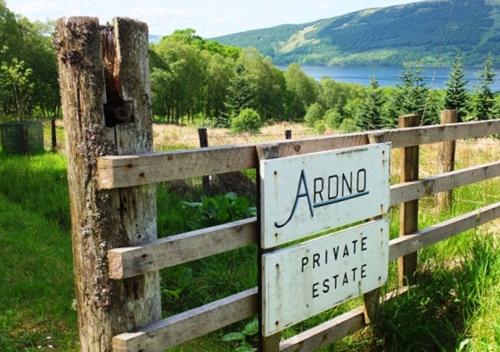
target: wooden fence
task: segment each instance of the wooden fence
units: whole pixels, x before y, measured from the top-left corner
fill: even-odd
[[[61,88],[68,149],[68,173],[71,203],[73,246],[81,345],[83,351],[147,352],[160,351],[260,314],[259,291],[257,287],[161,320],[159,270],[258,243],[257,218],[251,218],[168,237],[157,240],[155,189],[153,183],[232,172],[257,167],[256,145],[233,146],[161,153],[151,153],[152,144],[147,29],[144,24],[128,19],[115,19],[112,25],[102,27],[95,18],[71,18],[57,22],[56,44],[58,48]],[[410,280],[415,268],[417,251],[449,237],[496,219],[500,216],[500,202],[482,208],[421,230],[417,230],[418,199],[451,189],[500,176],[500,161],[418,179],[418,150],[420,145],[487,136],[500,133],[500,119],[481,122],[460,123],[348,134],[301,140],[290,140],[268,144],[276,156],[281,157],[367,144],[371,142],[391,142],[393,148],[403,148],[403,176],[406,182],[391,186],[391,206],[402,205],[401,237],[390,241],[389,260],[407,259],[400,262],[400,282]],[[279,337],[262,349],[268,351],[310,351],[342,338],[366,326],[370,316],[369,312],[381,301],[394,297],[403,292],[403,288],[381,299],[377,294],[365,296],[365,307],[359,307],[282,342]],[[414,117],[403,117],[402,125],[415,124]]]

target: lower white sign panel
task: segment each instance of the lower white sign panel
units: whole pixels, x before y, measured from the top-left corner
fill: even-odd
[[[343,302],[379,287],[387,280],[388,270],[388,253],[389,225],[387,219],[381,219],[329,235],[311,240],[301,244],[263,255],[263,317],[264,335],[269,336]]]

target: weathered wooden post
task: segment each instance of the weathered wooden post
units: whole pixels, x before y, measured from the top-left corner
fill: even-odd
[[[439,151],[438,173],[444,173],[454,171],[456,143],[455,141],[450,141],[448,142],[442,142]],[[449,191],[438,193],[435,198],[436,202],[436,208],[437,212],[447,211],[451,208],[452,202],[452,190]],[[455,108],[454,110],[446,110],[442,111],[440,121],[442,125],[458,122],[458,112]]]
[[[132,330],[159,319],[161,314],[159,279],[158,273],[154,272],[122,281],[114,281],[109,278],[107,255],[108,249],[151,241],[157,238],[155,187],[148,186],[110,190],[101,190],[97,181],[97,162],[99,156],[144,153],[152,151],[151,98],[148,55],[148,32],[146,24],[129,19],[121,18],[114,19],[112,25],[100,26],[97,18],[83,17],[59,19],[56,28],[55,44],[58,54],[59,74],[68,156],[68,178],[71,209],[74,266],[81,352],[112,352],[112,336]]]
[[[364,317],[366,324],[377,322],[376,321],[378,318],[380,307],[381,288],[377,288],[363,295],[364,307]],[[382,134],[370,134],[368,138],[370,144],[380,143],[382,138]],[[375,217],[370,220],[376,219]]]
[[[419,174],[419,146],[403,147],[401,159],[400,182],[406,182],[418,180]],[[400,209],[400,236],[404,236],[412,233],[418,230],[418,199],[413,201],[402,203]],[[417,253],[413,253],[398,259],[399,286],[404,286],[411,283],[417,267]],[[398,126],[400,128],[415,127],[420,125],[420,116],[415,114],[400,116]]]
[[[259,352],[279,352],[279,346],[281,338],[281,333],[279,332],[270,336],[264,336],[263,329],[263,292],[264,286],[262,274],[262,255],[270,251],[263,248],[262,243],[263,236],[261,223],[262,219],[262,210],[260,197],[263,195],[262,190],[264,185],[261,183],[260,170],[260,161],[257,168],[257,176],[256,180],[257,186],[257,226],[259,235],[258,238],[258,272],[259,294]],[[270,150],[260,146],[256,148],[258,160],[273,159],[280,157],[275,150]]]
[[[201,148],[205,148],[208,147],[208,139],[207,128],[199,128],[198,131],[200,146]],[[203,191],[205,195],[209,195],[210,193],[210,183],[209,176],[203,176],[202,179],[202,185]]]

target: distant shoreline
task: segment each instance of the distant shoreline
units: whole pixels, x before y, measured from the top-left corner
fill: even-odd
[[[399,83],[401,74],[404,70],[404,66],[378,66],[370,65],[362,66],[358,65],[354,66],[301,65],[302,70],[308,75],[318,81],[324,77],[329,77],[339,82],[368,85],[373,77],[376,79],[382,87],[393,87]],[[436,89],[441,89],[445,88],[451,68],[442,66],[437,69],[434,67],[422,67],[422,75],[427,86]],[[470,66],[464,68],[465,74],[465,79],[469,82],[468,88],[471,92],[479,82],[478,75],[482,68],[480,67]],[[496,68],[497,77],[492,87],[495,92],[500,91],[500,70]],[[282,70],[286,70],[289,65],[275,65]]]

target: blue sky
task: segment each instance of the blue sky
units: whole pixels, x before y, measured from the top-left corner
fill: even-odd
[[[67,16],[98,16],[103,23],[116,16],[127,16],[140,19],[148,23],[151,34],[170,34],[174,29],[183,28],[195,28],[199,34],[205,37],[211,37],[219,35],[272,26],[285,23],[301,23],[334,16],[370,7],[378,7],[415,2],[419,0],[281,0],[214,0],[210,1],[192,0],[144,0],[140,1],[121,0],[7,0],[7,6],[14,11],[33,20],[44,20]]]

